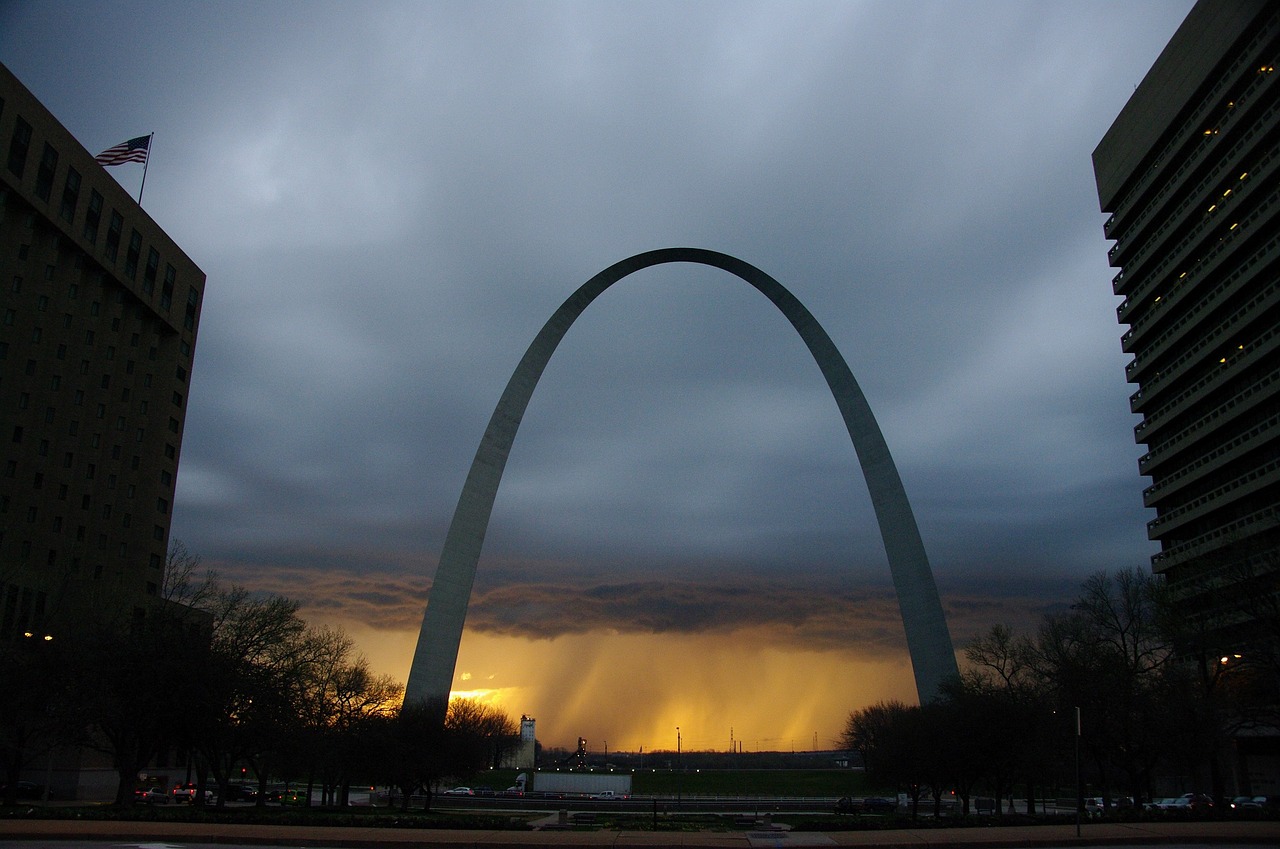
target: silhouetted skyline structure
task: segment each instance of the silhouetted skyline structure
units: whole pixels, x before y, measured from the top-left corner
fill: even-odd
[[[1095,150],[1094,163],[1106,235],[1116,241],[1109,253],[1111,264],[1121,269],[1112,282],[1115,293],[1124,296],[1116,315],[1128,327],[1121,344],[1132,357],[1125,376],[1138,387],[1129,400],[1132,411],[1143,415],[1134,436],[1148,451],[1139,460],[1140,473],[1152,479],[1142,498],[1156,513],[1147,534],[1162,545],[1151,566],[1167,579],[1186,615],[1208,633],[1214,660],[1280,639],[1280,384],[1280,154],[1280,82],[1274,66],[1280,52],[1280,5],[1262,0],[1200,0],[1186,18]]]
[[[0,64],[0,136],[7,148],[0,174],[0,279],[3,283],[3,334],[0,338],[0,410],[4,410],[6,453],[0,480],[0,636],[65,627],[87,603],[105,603],[137,618],[160,592],[166,561],[174,494],[205,275],[102,166],[4,66]]]

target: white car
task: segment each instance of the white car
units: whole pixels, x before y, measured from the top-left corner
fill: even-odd
[[[443,791],[443,795],[473,796],[474,792],[470,787],[461,786]]]
[[[151,787],[144,789],[139,789],[134,791],[135,802],[146,804],[167,804],[171,801],[169,795],[160,787]]]

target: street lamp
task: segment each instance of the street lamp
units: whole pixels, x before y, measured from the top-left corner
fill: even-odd
[[[1076,836],[1079,837],[1081,832],[1080,819],[1083,806],[1083,792],[1081,782],[1080,749],[1081,741],[1081,707],[1075,706],[1075,768],[1076,790]]]

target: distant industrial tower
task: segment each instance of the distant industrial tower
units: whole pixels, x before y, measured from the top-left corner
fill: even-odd
[[[535,719],[523,714],[520,721],[520,733],[518,742],[515,746],[506,756],[502,765],[507,768],[522,769],[533,769],[536,765],[536,742]]]
[[[174,492],[205,275],[4,65],[0,65],[0,274],[0,546],[0,640],[55,633],[89,604],[107,605],[127,617],[144,616],[150,600],[159,594],[166,557]]]
[[[1135,438],[1148,449],[1138,462],[1141,474],[1151,477],[1143,501],[1157,512],[1147,531],[1162,549],[1151,559],[1154,571],[1165,576],[1190,622],[1199,627],[1206,651],[1228,658],[1252,648],[1280,646],[1280,190],[1280,74],[1280,4],[1263,0],[1201,0],[1190,12],[1092,155],[1102,211],[1112,213],[1105,226],[1111,264],[1119,269],[1112,288],[1125,299],[1118,308],[1123,350],[1133,356],[1125,372],[1135,386],[1130,408],[1143,416]]]

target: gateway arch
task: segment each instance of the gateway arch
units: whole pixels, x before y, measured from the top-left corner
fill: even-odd
[[[920,702],[934,699],[943,680],[958,673],[954,652],[933,575],[903,485],[876,421],[847,363],[812,314],[782,285],[762,271],[735,257],[705,249],[669,248],[640,253],[606,268],[577,289],[546,322],[521,359],[496,406],[472,463],[442,549],[406,687],[405,700],[448,699],[478,561],[501,477],[520,423],[538,381],[555,349],[579,315],[610,286],[636,271],[667,263],[695,263],[722,269],[755,287],[783,313],[804,341],[830,387],[857,454],[873,504],[898,599]]]

